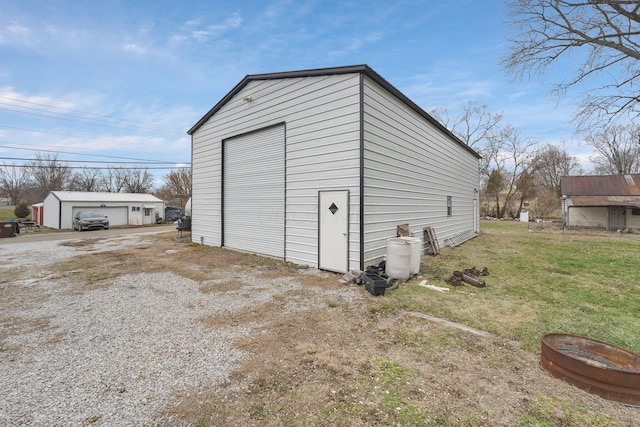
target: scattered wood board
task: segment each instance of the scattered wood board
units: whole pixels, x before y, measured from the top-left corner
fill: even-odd
[[[424,227],[423,231],[425,240],[428,246],[427,247],[431,254],[435,255],[439,254],[440,250],[435,231],[432,227]]]

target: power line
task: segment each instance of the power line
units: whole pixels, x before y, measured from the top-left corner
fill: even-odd
[[[29,151],[48,152],[48,153],[65,154],[78,155],[92,157],[111,158],[115,159],[130,160],[145,162],[158,163],[165,163],[170,164],[181,163],[188,164],[191,162],[168,162],[145,159],[133,158],[129,157],[117,156],[103,155],[73,152],[67,151],[51,150],[35,148],[26,148],[21,146],[1,145],[0,144],[0,148],[6,148]]]
[[[54,135],[68,137],[78,138],[82,138],[86,139],[95,138],[94,136],[78,134],[76,133],[73,134],[67,133],[54,132],[47,130],[30,128],[11,126],[0,124],[0,128],[12,129],[24,131],[40,133],[50,135]]]
[[[191,166],[183,166],[161,167],[121,167],[97,166],[95,167],[91,167],[91,169],[107,170],[119,169],[117,170],[138,170],[142,169],[147,170],[161,170],[184,169],[189,169]],[[86,169],[86,167],[80,166],[69,166],[65,165],[53,166],[48,166],[44,165],[43,168],[46,169]],[[13,165],[6,165],[7,167],[24,168],[30,168],[33,166],[25,164],[17,165],[11,164]]]
[[[111,124],[107,122],[91,119],[93,122],[88,121],[81,117],[77,118],[71,117],[66,117],[62,115],[57,115],[45,114],[22,110],[3,107],[0,107],[0,110],[2,110],[20,113],[35,116],[50,118],[88,125],[100,126],[123,130],[128,128]],[[7,105],[1,102],[0,103],[1,104]],[[53,114],[59,114],[54,112],[53,112]]]
[[[29,110],[54,114],[55,116],[44,115],[45,117],[54,118],[59,118],[74,121],[70,119],[57,116],[70,116],[82,120],[78,122],[84,123],[88,120],[97,123],[91,123],[105,126],[106,122],[111,127],[122,128],[122,126],[117,126],[113,125],[114,120],[117,123],[127,122],[141,129],[146,126],[134,120],[84,111],[66,108],[9,97],[4,96],[0,96],[0,99],[12,101],[11,103],[0,101],[0,104],[18,108],[21,110],[16,110],[4,108],[5,110],[27,114],[39,115],[41,114],[30,113]],[[18,104],[27,104],[45,108],[35,108]]]
[[[76,134],[70,134],[60,133],[48,131],[37,129],[32,129],[19,127],[3,125],[0,125],[1,128],[20,130],[34,132],[47,134],[54,135],[72,137],[78,137],[78,135]]]
[[[157,161],[115,161],[108,163],[121,164],[156,164],[173,165],[177,162]],[[56,159],[56,161],[62,163],[66,162],[73,163],[101,163],[99,164],[107,163],[106,161],[86,160],[72,160]],[[11,157],[0,157],[0,160],[9,160],[38,161],[38,159],[27,158]]]
[[[95,113],[65,108],[64,107],[54,106],[46,104],[33,102],[10,97],[0,96],[0,99],[5,99],[22,103],[34,105],[41,106],[48,108],[55,109],[72,112],[81,114],[85,115],[89,115],[107,117],[107,116],[102,115]],[[121,119],[124,120],[129,120],[127,119]]]

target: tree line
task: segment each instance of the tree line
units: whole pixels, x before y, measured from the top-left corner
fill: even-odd
[[[508,73],[515,78],[530,79],[543,76],[563,64],[568,71],[556,79],[553,92],[561,101],[569,92],[576,101],[575,123],[577,135],[595,151],[590,158],[595,167],[589,174],[627,174],[640,173],[640,68],[640,2],[613,0],[506,0],[509,13],[509,53],[500,61]],[[560,204],[560,177],[584,173],[577,159],[569,154],[564,146],[542,145],[502,121],[502,113],[492,114],[487,107],[468,102],[458,117],[449,120],[446,109],[433,112],[455,135],[482,155],[481,166],[482,195],[490,212],[483,213],[500,217],[517,215],[527,200],[535,198],[539,216],[545,215]]]
[[[595,166],[591,174],[623,174],[640,173],[640,84],[640,2],[612,0],[506,0],[511,20],[510,53],[502,59],[502,64],[510,75],[519,78],[535,78],[562,62],[574,68],[557,82],[554,92],[561,98],[570,91],[578,91],[575,119],[576,131],[595,153],[590,159]],[[517,215],[529,200],[536,199],[536,216],[545,216],[560,204],[560,177],[584,173],[577,158],[570,155],[564,145],[542,145],[534,139],[523,135],[513,126],[503,123],[503,113],[492,113],[487,106],[469,100],[463,107],[459,116],[450,119],[446,108],[431,111],[451,132],[481,155],[480,170],[483,214],[500,217]],[[40,154],[24,168],[5,164],[0,170],[0,184],[14,201],[40,202],[52,190],[153,192],[153,177],[144,169],[113,167],[104,172],[100,169],[82,168],[76,172],[52,155]],[[186,170],[178,170],[163,177],[164,185],[154,193],[163,200],[179,200],[182,207],[191,192],[191,173]]]
[[[172,171],[163,177],[163,183],[159,188],[155,188],[154,177],[146,168],[115,166],[110,166],[106,168],[96,168],[88,167],[74,168],[58,158],[58,154],[50,153],[36,153],[33,160],[21,165],[3,163],[0,167],[0,186],[11,200],[11,204],[17,205],[22,204],[28,205],[41,202],[52,191],[112,192],[117,193],[142,193],[153,194],[171,204],[182,208],[191,195],[191,173],[189,168]]]
[[[544,218],[560,206],[560,180],[561,176],[580,175],[585,173],[577,157],[570,155],[564,145],[541,144],[534,139],[523,135],[512,125],[503,123],[503,113],[492,113],[486,105],[478,105],[474,100],[463,104],[458,116],[451,118],[445,108],[435,109],[430,113],[463,142],[482,155],[480,163],[481,210],[482,214],[498,217],[517,217],[525,205],[531,201],[535,201],[534,215]],[[589,174],[627,174],[640,173],[640,146],[638,139],[640,132],[640,126],[616,124],[600,128],[584,135],[584,143],[592,147],[595,153],[589,158],[595,167]]]

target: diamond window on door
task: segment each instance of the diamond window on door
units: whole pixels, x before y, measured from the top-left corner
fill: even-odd
[[[329,211],[330,209],[331,213],[335,215],[335,214],[338,210],[338,207],[334,204],[336,203],[332,203],[330,207],[329,206]]]

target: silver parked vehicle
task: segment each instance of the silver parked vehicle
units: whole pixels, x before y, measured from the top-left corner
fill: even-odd
[[[106,230],[109,229],[109,224],[108,217],[99,212],[87,211],[80,211],[75,214],[73,221],[73,229],[75,230],[82,231],[94,229],[102,229]]]

